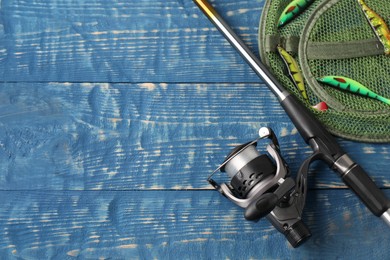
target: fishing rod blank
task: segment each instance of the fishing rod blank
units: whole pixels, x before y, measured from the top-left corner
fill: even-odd
[[[283,108],[307,144],[309,144],[314,152],[302,165],[300,169],[308,168],[311,162],[315,160],[321,160],[327,163],[330,168],[337,172],[347,186],[351,188],[374,215],[381,217],[390,227],[390,201],[380,189],[376,185],[360,165],[354,162],[343,150],[338,144],[334,138],[306,107],[305,107],[279,83],[266,67],[258,59],[228,25],[210,4],[205,0],[193,0],[203,12],[222,34],[239,53],[259,77],[263,79],[272,92],[277,96]]]

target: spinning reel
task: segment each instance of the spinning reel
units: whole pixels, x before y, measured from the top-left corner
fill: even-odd
[[[272,129],[264,127],[259,130],[259,138],[253,141],[238,146],[232,150],[225,160],[208,178],[208,182],[223,195],[237,205],[245,209],[245,219],[256,222],[265,217],[269,220],[276,229],[284,235],[293,247],[297,247],[310,237],[311,233],[301,219],[303,208],[305,203],[306,189],[306,181],[309,161],[301,167],[297,180],[298,180],[298,186],[290,176],[288,167],[281,155],[278,141]],[[230,179],[230,183],[226,183],[218,184],[212,177],[219,170],[222,172],[226,172]],[[256,148],[258,140],[268,138],[272,141],[266,147],[268,154],[260,154]]]

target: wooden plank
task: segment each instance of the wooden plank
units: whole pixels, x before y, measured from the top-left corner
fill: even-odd
[[[205,180],[234,146],[255,138],[260,126],[271,126],[279,137],[283,153],[293,172],[297,171],[301,162],[309,155],[310,151],[271,94],[262,85],[230,84],[110,84],[9,83],[0,85],[0,156],[0,190],[33,190],[37,189],[60,190],[123,190],[146,189],[211,189]],[[362,163],[381,187],[389,187],[390,174],[387,170],[390,144],[364,144],[342,141],[342,144],[355,160]],[[324,165],[315,165],[309,187],[316,188],[337,188],[344,187],[339,178]],[[258,148],[264,152],[267,141]]]
[[[1,0],[0,12],[0,121],[0,195],[2,202],[0,209],[0,256],[5,259],[66,259],[70,258],[107,259],[199,258],[222,259],[270,258],[274,259],[387,258],[389,254],[389,235],[382,221],[374,217],[340,181],[337,176],[321,165],[314,166],[310,179],[310,191],[304,218],[314,233],[312,239],[298,249],[292,249],[285,240],[268,222],[250,223],[243,219],[243,212],[211,189],[205,180],[232,147],[255,137],[259,126],[270,125],[281,138],[282,150],[294,173],[310,152],[270,92],[262,85],[254,74],[191,1],[168,1],[80,0],[76,1],[44,0],[25,1]],[[221,13],[257,54],[257,25],[264,0],[242,1],[212,1]],[[343,147],[366,168],[382,188],[388,188],[390,176],[387,170],[390,144],[362,144],[341,140]]]
[[[312,259],[333,259],[338,258],[361,259],[386,259],[390,252],[388,245],[390,237],[389,232],[383,232],[386,227],[382,221],[369,213],[348,190],[324,190],[312,192],[308,199],[307,209],[304,217],[313,234],[312,238],[298,249],[291,248],[284,237],[279,233],[265,220],[258,223],[251,223],[243,220],[243,212],[214,191],[112,191],[108,192],[96,191],[38,191],[0,192],[2,199],[2,206],[0,210],[0,229],[2,233],[0,240],[0,254],[6,258],[43,259],[73,257],[100,259],[116,258],[137,259],[170,258],[178,256],[184,259],[198,257],[212,259],[246,259],[255,258]]]
[[[72,1],[52,0],[17,1],[3,0],[1,4],[2,22],[0,26],[0,80],[5,81],[18,81],[41,82],[45,81],[100,82],[259,82],[257,77],[235,52],[198,9],[192,1],[176,1],[172,0],[162,1],[88,0]],[[257,28],[263,1],[240,1],[228,0],[218,4],[218,8],[221,12],[254,51],[257,51]],[[219,68],[216,74],[214,68]]]

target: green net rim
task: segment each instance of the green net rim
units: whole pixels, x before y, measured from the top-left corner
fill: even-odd
[[[325,101],[332,106],[331,110],[324,113],[313,111],[315,115],[333,135],[356,141],[364,142],[385,143],[390,142],[390,129],[389,127],[381,131],[365,131],[364,126],[368,126],[375,122],[377,124],[383,124],[386,126],[390,126],[390,110],[388,109],[380,110],[376,112],[370,111],[362,111],[349,109],[335,100],[330,99]],[[267,32],[267,21],[271,4],[271,0],[266,0],[263,8],[259,25],[258,43],[260,57],[263,63],[269,67],[273,73],[276,68],[272,67],[269,55],[264,48],[265,44],[264,40]],[[309,23],[315,16],[319,9],[324,8],[328,8],[341,0],[323,0],[310,16],[302,31],[306,31],[306,44],[309,33],[310,26],[314,25]],[[313,91],[319,98],[324,98],[327,94],[318,90],[322,90],[317,85]],[[304,51],[306,47],[304,37],[301,37],[299,48],[301,52],[305,53]],[[347,122],[355,132],[342,129],[341,125]],[[283,84],[289,91],[295,93],[292,84]],[[304,76],[313,78],[313,77],[308,69]],[[304,62],[301,54],[299,57],[299,63]],[[278,31],[274,30],[272,35],[278,35]],[[278,76],[277,78],[283,82]],[[309,88],[313,88],[311,84]],[[276,21],[270,21],[273,22],[276,24]]]

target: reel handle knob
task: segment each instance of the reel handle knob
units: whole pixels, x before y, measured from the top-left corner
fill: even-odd
[[[287,194],[294,188],[295,184],[294,180],[290,177],[285,179],[277,189],[272,193],[266,193],[262,194],[259,198],[251,203],[247,207],[244,215],[247,220],[256,221],[268,215],[278,204],[283,198]]]
[[[262,218],[268,215],[276,206],[278,202],[278,197],[276,194],[272,193],[264,193],[258,200],[254,201],[247,207],[244,215],[247,220],[253,221],[257,221]]]

